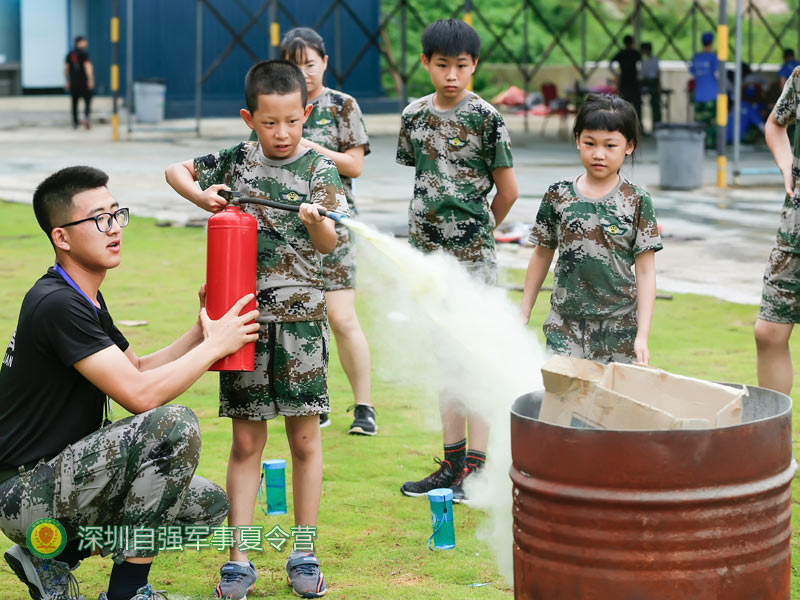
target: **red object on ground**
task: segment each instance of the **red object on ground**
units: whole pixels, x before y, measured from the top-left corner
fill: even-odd
[[[743,399],[743,424],[707,430],[627,431],[562,427],[537,420],[543,392],[532,393],[517,399],[511,410],[514,570],[516,600],[645,600],[789,600],[791,567],[791,481],[797,467],[792,454],[791,399],[765,388],[748,387],[749,395]]]
[[[525,101],[525,94],[523,90],[516,86],[511,86],[504,91],[496,95],[491,101],[492,104],[501,104],[507,106],[522,106]]]
[[[256,294],[257,221],[252,215],[245,213],[237,206],[228,206],[208,219],[206,311],[209,317],[215,320],[224,315],[234,303],[248,293]],[[215,362],[208,370],[217,371],[254,371],[254,343],[248,343],[237,352]],[[245,307],[242,312],[247,312],[256,308],[256,302],[254,297]]]

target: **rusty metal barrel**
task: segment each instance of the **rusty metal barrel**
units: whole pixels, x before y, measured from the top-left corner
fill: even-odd
[[[515,599],[521,600],[790,600],[791,481],[796,469],[791,446],[791,398],[764,388],[748,387],[742,425],[706,430],[628,431],[570,428],[537,421],[543,392],[527,393],[513,403],[511,419]]]

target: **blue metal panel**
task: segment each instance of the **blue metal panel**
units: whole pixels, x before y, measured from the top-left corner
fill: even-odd
[[[7,62],[20,62],[20,0],[0,0],[0,55],[4,55]]]
[[[192,0],[176,0],[170,3],[159,0],[136,0],[134,7],[134,80],[155,78],[164,80],[167,86],[166,105],[166,118],[194,116],[196,2]],[[203,84],[203,107],[205,116],[234,116],[244,104],[244,77],[254,59],[238,44]],[[89,37],[92,59],[95,66],[98,93],[108,93],[110,47],[109,42],[109,3],[89,0]],[[379,55],[375,46],[369,45],[344,81],[343,90],[360,99],[381,96]],[[315,26],[334,0],[319,0],[311,3],[283,0],[280,15],[281,33],[296,25]],[[206,6],[203,13],[203,70],[207,69],[233,40],[231,35]],[[368,43],[368,37],[345,8],[339,8],[341,26],[342,70],[346,71]],[[253,25],[243,37],[258,59],[269,57],[269,12],[265,7],[257,24]],[[370,33],[378,28],[379,0],[344,0]],[[246,28],[250,18],[236,3],[225,0],[213,0],[213,5],[235,32]],[[336,65],[335,10],[318,27],[327,45],[331,66]],[[242,0],[253,15],[260,11],[266,0]],[[123,38],[125,33],[125,2],[130,0],[121,0],[120,29]],[[120,43],[120,69],[125,67],[125,42]],[[337,88],[335,79],[329,75],[325,83]],[[121,93],[124,94],[124,70],[121,77]]]

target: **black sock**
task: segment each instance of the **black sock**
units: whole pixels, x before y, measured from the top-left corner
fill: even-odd
[[[481,469],[485,465],[486,457],[486,453],[471,449],[467,451],[465,459],[465,465],[475,468],[473,470]]]
[[[120,564],[114,564],[109,581],[109,588],[107,594],[108,600],[129,600],[135,596],[138,589],[144,586],[148,583],[148,579],[151,563],[141,564],[132,563],[127,561]]]
[[[76,567],[79,562],[91,555],[91,551],[88,547],[82,550],[78,550],[81,540],[76,539],[70,541],[66,544],[64,549],[55,559],[55,560],[66,563],[71,569]]]
[[[460,471],[463,465],[466,454],[466,438],[453,444],[444,444],[444,460],[449,462],[453,471],[456,472]]]

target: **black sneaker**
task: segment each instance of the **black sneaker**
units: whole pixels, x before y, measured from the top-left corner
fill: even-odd
[[[331,422],[329,418],[329,414],[327,413],[323,413],[319,415],[320,423],[320,429],[325,428],[331,425]]]
[[[479,471],[479,467],[473,464],[465,464],[461,472],[457,476],[454,482],[450,487],[453,493],[453,497],[452,499],[453,503],[468,503],[469,501],[465,494],[463,487],[466,478]]]
[[[424,496],[431,490],[441,488],[449,488],[456,481],[458,474],[454,472],[449,461],[440,459],[436,456],[433,461],[440,465],[439,469],[422,480],[405,482],[401,487],[401,491],[404,495],[413,497]]]
[[[349,434],[359,435],[374,436],[378,430],[375,417],[375,411],[373,406],[364,404],[355,404],[346,410],[354,409],[354,419],[349,430]]]

